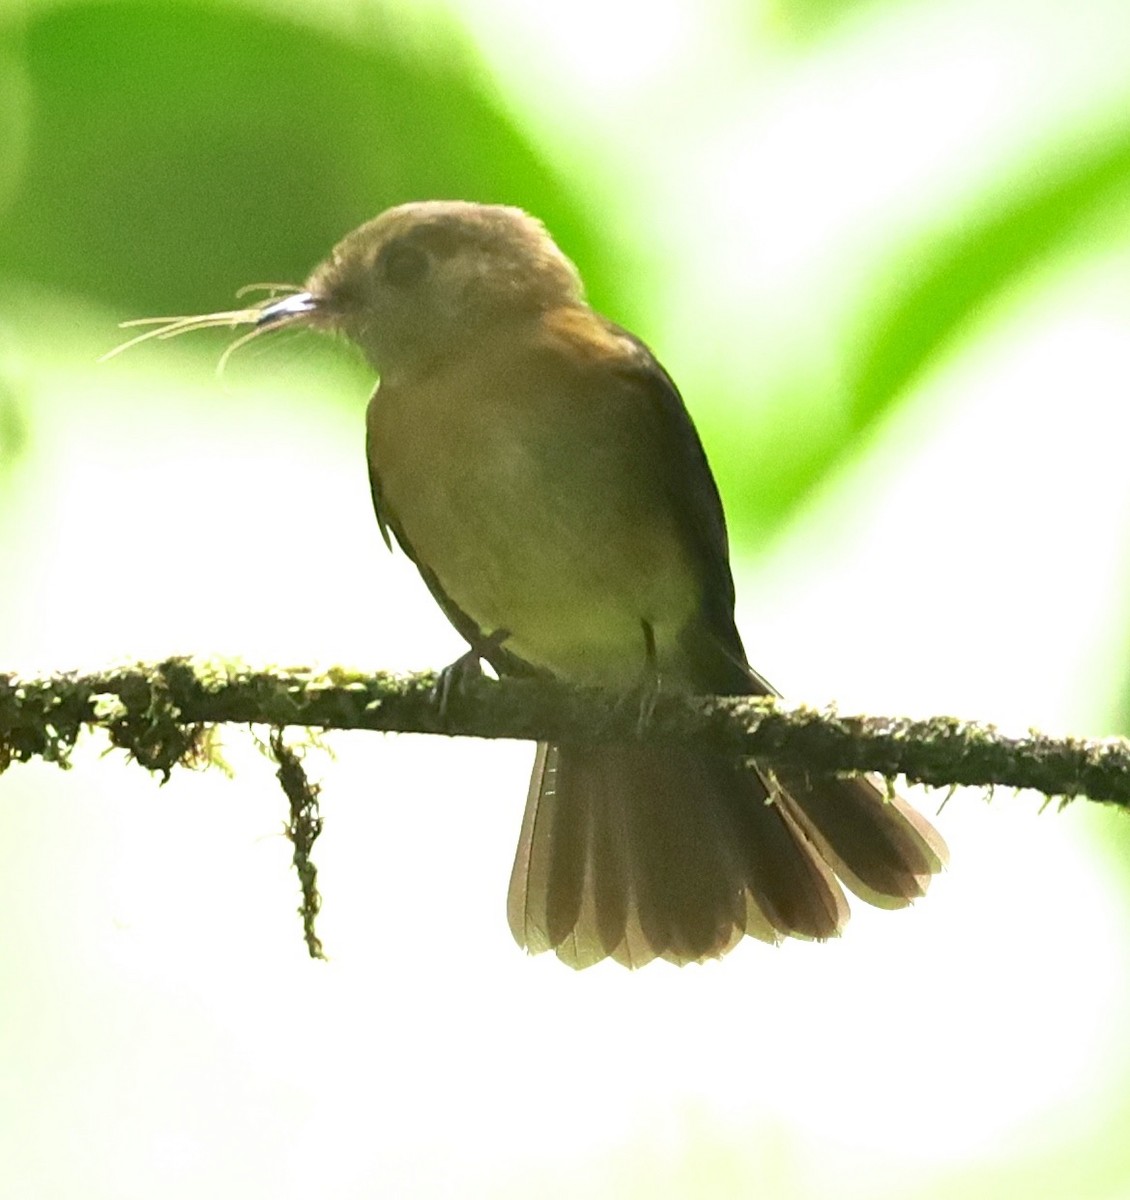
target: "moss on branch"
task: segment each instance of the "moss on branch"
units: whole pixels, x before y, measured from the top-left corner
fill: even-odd
[[[211,760],[209,729],[228,723],[337,730],[356,729],[487,737],[690,742],[775,763],[803,764],[810,772],[867,771],[938,787],[973,785],[1032,789],[1052,798],[1084,796],[1130,808],[1130,743],[1122,739],[1055,738],[1034,732],[1022,737],[1008,736],[989,725],[943,716],[918,721],[899,717],[851,716],[768,698],[698,698],[660,695],[645,719],[636,704],[598,694],[525,680],[468,679],[441,707],[434,672],[399,675],[344,670],[254,669],[238,663],[173,658],[158,664],[133,664],[96,673],[67,673],[36,678],[0,674],[0,767],[37,757],[65,766],[82,729],[99,725],[136,761],[167,779],[174,765],[202,766]]]
[[[1053,738],[1036,732],[1012,738],[991,726],[944,716],[917,721],[897,717],[851,716],[790,704],[775,698],[658,696],[643,714],[638,701],[525,680],[466,679],[441,702],[437,674],[365,674],[345,670],[253,669],[239,663],[173,658],[157,664],[133,664],[92,673],[73,672],[35,678],[0,674],[0,774],[13,763],[39,758],[65,768],[84,728],[103,727],[115,745],[165,782],[175,767],[224,766],[214,748],[213,733],[223,723],[269,727],[268,745],[290,808],[286,828],[301,889],[300,913],[309,956],[325,957],[314,925],[321,903],[311,851],[322,827],[318,785],[308,780],[298,753],[284,741],[283,729],[368,730],[529,739],[683,741],[775,764],[800,764],[810,772],[864,771],[939,787],[967,785],[1032,789],[1062,802],[1080,795],[1130,808],[1130,743],[1122,739]]]

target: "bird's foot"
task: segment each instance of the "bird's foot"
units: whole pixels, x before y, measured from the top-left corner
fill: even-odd
[[[636,727],[637,736],[642,737],[651,722],[660,690],[660,678],[657,674],[653,674],[642,681],[635,694],[638,704]]]
[[[635,693],[639,705],[636,726],[637,736],[642,736],[652,720],[662,681],[659,670],[654,630],[650,622],[645,620],[641,622],[645,648],[645,663]]]
[[[618,720],[634,718],[636,737],[642,739],[650,725],[660,691],[659,677],[653,676],[642,680],[630,688],[617,694],[612,702],[612,710]]]
[[[471,646],[468,651],[439,672],[436,682],[432,689],[432,698],[438,705],[441,719],[446,718],[451,700],[462,692],[470,681],[482,678],[485,673],[482,666],[484,659],[488,661],[492,652],[497,652],[508,635],[508,631],[500,630],[486,637],[479,644]]]
[[[431,693],[432,700],[437,703],[441,719],[446,719],[452,696],[464,690],[469,680],[483,677],[481,654],[472,648],[440,671]]]
[[[615,697],[613,706],[616,717],[634,715],[636,736],[641,739],[649,728],[662,687],[663,680],[654,660],[649,658],[645,663],[637,679]]]

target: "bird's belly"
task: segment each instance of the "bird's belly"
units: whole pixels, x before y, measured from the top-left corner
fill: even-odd
[[[465,534],[465,540],[443,546],[429,543],[428,563],[449,596],[487,635],[506,630],[505,646],[524,660],[577,682],[612,686],[639,682],[647,668],[649,636],[656,642],[656,653],[666,658],[685,619],[682,598],[653,563],[635,564],[630,554],[617,554],[615,530],[587,527],[595,542],[586,545],[550,523],[522,518],[522,532],[516,537],[513,523],[505,527],[473,519],[451,522],[451,534]]]
[[[653,639],[661,675],[677,669],[679,632],[692,617],[698,602],[697,583],[667,512],[631,481],[612,472],[590,472],[582,458],[563,470],[514,436],[477,437],[470,429],[456,453],[447,453],[433,441],[424,457],[391,455],[383,463],[379,437],[372,446],[383,502],[420,564],[433,573],[446,595],[487,635],[506,631],[505,646],[522,659],[572,681],[596,686],[629,687],[639,683],[648,668],[649,637]]]

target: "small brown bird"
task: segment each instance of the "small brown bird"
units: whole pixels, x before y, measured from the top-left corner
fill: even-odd
[[[295,294],[235,312],[176,320],[144,336],[169,336],[200,325],[254,323],[252,334],[296,324],[343,333],[359,347],[380,378],[367,412],[368,465],[377,518],[387,544],[392,533],[474,655],[502,674],[538,676],[644,695],[654,687],[703,694],[770,694],[775,690],[750,667],[734,619],[734,593],[722,505],[701,444],[675,384],[641,341],[595,313],[584,301],[578,273],[537,220],[515,208],[456,202],[421,202],[394,207],[346,236]],[[723,955],[746,934],[772,942],[786,936],[823,940],[840,933],[849,911],[837,878],[876,907],[899,908],[920,897],[947,857],[943,839],[917,812],[862,778],[809,778],[803,769],[763,767],[679,746],[541,744],[538,750],[509,891],[509,922],[517,942],[533,953],[550,949],[576,969],[609,957],[635,968],[659,956],[680,964]]]

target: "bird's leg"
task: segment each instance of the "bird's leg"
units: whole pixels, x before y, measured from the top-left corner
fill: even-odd
[[[499,652],[510,631],[501,629],[474,641],[466,652],[440,671],[432,692],[432,698],[437,701],[441,718],[446,718],[451,697],[462,691],[469,680],[483,677],[482,663],[484,659],[489,662],[492,654]]]
[[[648,620],[641,619],[645,653],[644,663],[637,684],[624,698],[624,704],[638,704],[636,727],[638,735],[642,735],[650,722],[661,687],[662,680],[658,665],[654,628]]]
[[[645,664],[640,686],[640,707],[636,729],[641,733],[650,722],[660,690],[662,681],[659,670],[654,629],[649,621],[642,619],[641,623],[645,644]]]

